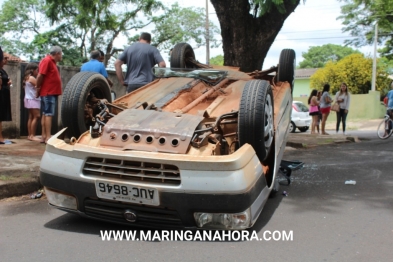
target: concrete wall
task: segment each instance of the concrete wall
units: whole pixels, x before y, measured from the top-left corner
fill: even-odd
[[[2,122],[3,130],[3,135],[8,138],[19,138],[21,134],[22,125],[27,125],[21,122],[21,115],[26,114],[28,110],[24,108],[23,100],[24,92],[22,86],[22,74],[25,73],[21,71],[23,67],[24,69],[27,63],[23,63],[9,62],[4,68],[8,74],[12,81],[13,85],[11,89],[11,102],[12,122]],[[75,67],[59,66],[60,73],[62,82],[63,91],[69,81],[74,75],[80,71],[80,67]],[[108,71],[109,78],[114,84],[112,89],[116,94],[117,97],[123,96],[126,92],[126,88],[120,85],[117,79],[115,71]],[[61,126],[61,120],[60,113],[62,98],[62,96],[59,96],[58,103],[58,108],[57,123],[52,123],[53,127],[52,130],[58,130]],[[24,109],[26,112],[23,112]]]
[[[351,95],[351,99],[350,106],[347,118],[347,120],[353,120],[372,119],[383,118],[386,112],[386,108],[385,107],[380,100],[380,91],[369,91],[369,93],[365,94]],[[308,103],[308,97],[294,97],[293,100],[296,101],[301,101],[307,105]],[[327,121],[336,121],[336,117],[332,117],[332,112]],[[335,95],[332,95],[333,100]]]
[[[311,92],[310,85],[310,79],[295,79],[294,86],[293,96],[296,97],[300,97],[309,96]]]

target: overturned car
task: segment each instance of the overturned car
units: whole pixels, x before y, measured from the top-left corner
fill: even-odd
[[[70,80],[64,91],[61,111],[64,128],[48,141],[40,166],[40,178],[51,206],[86,217],[106,221],[146,227],[181,228],[244,229],[254,226],[268,198],[277,188],[277,176],[286,143],[292,108],[292,93],[294,77],[295,53],[290,49],[284,49],[281,53],[278,65],[268,70],[245,73],[228,66],[210,67],[197,62],[191,46],[181,42],[173,49],[170,68],[152,68],[157,80],[112,102],[109,87],[101,75],[89,72],[78,73]]]

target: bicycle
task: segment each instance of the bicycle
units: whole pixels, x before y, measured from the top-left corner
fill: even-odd
[[[387,113],[382,121],[379,125],[377,130],[377,134],[380,139],[386,139],[390,137],[392,135],[393,131],[393,121],[390,116],[389,113],[391,114],[391,112]]]

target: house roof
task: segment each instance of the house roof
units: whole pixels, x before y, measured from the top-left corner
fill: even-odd
[[[24,60],[20,59],[22,58],[17,57],[5,52],[3,52],[4,57],[8,57],[8,61],[19,62],[24,62]]]
[[[318,69],[319,68],[308,68],[304,69],[296,69],[295,72],[295,79],[307,79],[311,77]]]

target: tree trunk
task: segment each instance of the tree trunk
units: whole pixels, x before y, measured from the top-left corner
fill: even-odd
[[[210,0],[214,7],[220,23],[224,55],[224,65],[240,67],[240,71],[249,72],[261,69],[267,53],[274,40],[281,29],[285,20],[295,9],[298,5],[300,0],[293,1],[291,0],[284,0],[286,13],[281,13],[273,6],[270,12],[260,17],[254,17],[251,13],[249,0]],[[277,56],[277,64],[279,59]]]

